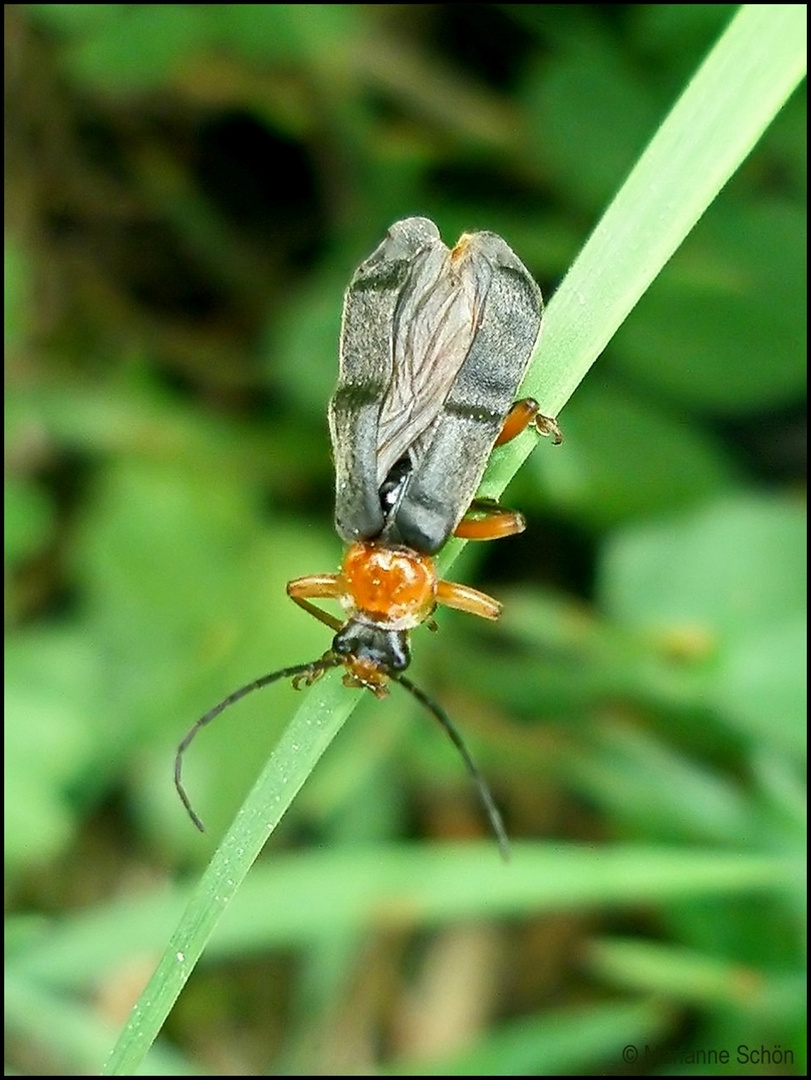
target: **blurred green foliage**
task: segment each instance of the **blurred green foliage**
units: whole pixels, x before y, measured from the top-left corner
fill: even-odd
[[[96,1073],[179,914],[188,889],[285,726],[297,697],[284,683],[247,700],[195,742],[186,782],[210,831],[201,839],[184,816],[170,780],[174,748],[195,717],[233,688],[264,672],[320,655],[330,634],[286,601],[285,581],[336,567],[341,547],[331,528],[331,462],[324,412],[335,375],[342,292],[353,269],[395,219],[419,212],[437,220],[447,241],[474,227],[501,232],[550,294],[674,99],[734,12],[730,5],[31,5],[7,7],[6,465],[5,469],[7,1053],[10,1070],[38,1075]],[[501,624],[483,629],[448,613],[439,634],[415,636],[415,680],[438,696],[472,743],[527,863],[504,871],[488,845],[464,855],[432,844],[483,830],[459,761],[403,695],[364,703],[302,791],[188,989],[148,1062],[149,1074],[658,1072],[804,1073],[802,898],[784,869],[805,855],[805,104],[798,93],[638,306],[561,416],[566,444],[538,448],[506,497],[530,522],[524,537],[464,552],[453,573],[506,601]],[[706,1068],[683,1055],[744,1045],[795,1056]],[[651,1058],[621,1056],[626,1046],[650,1047]]]

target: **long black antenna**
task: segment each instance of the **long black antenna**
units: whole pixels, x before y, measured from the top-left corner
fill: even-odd
[[[182,740],[176,753],[174,773],[175,785],[180,798],[192,821],[201,832],[205,831],[203,823],[192,807],[190,800],[183,786],[181,776],[183,754],[201,728],[207,725],[225,710],[245,696],[280,679],[305,675],[314,676],[332,667],[340,666],[343,662],[342,658],[331,657],[329,654],[321,659],[288,667],[261,677],[243,686],[232,693],[197,720]]]
[[[492,829],[497,841],[502,859],[506,862],[510,859],[510,842],[500,813],[496,805],[489,787],[475,762],[460,733],[443,709],[405,676],[392,674],[389,676],[411,693],[440,723],[461,755],[487,814]]]

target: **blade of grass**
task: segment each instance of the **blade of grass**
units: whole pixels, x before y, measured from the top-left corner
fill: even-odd
[[[584,951],[584,966],[602,980],[636,993],[658,996],[696,1008],[745,1009],[750,1016],[767,1016],[773,1024],[777,1014],[795,1014],[799,1019],[805,1015],[803,991],[805,981],[799,972],[766,972],[701,951],[656,942],[617,938],[594,939]]]
[[[548,306],[544,332],[524,387],[553,415],[557,414],[633,306],[752,147],[805,73],[806,13],[805,5],[748,5],[741,8],[647,148]],[[105,1066],[105,1075],[131,1074],[155,1038],[220,917],[272,831],[353,708],[357,697],[342,690],[338,673],[331,673],[312,689],[279,744],[206,871],[166,951]],[[485,493],[499,495],[535,444],[524,437],[502,449],[488,474]],[[445,572],[459,554],[462,542],[449,543],[438,563]]]
[[[380,1069],[379,1075],[440,1076],[567,1075],[578,1074],[584,1062],[632,1061],[638,1046],[641,1058],[650,1044],[655,1044],[672,1023],[672,1014],[664,1001],[652,999],[646,1001],[614,1002],[584,1007],[549,1010],[504,1023],[470,1040],[472,1044],[440,1056],[402,1058]]]
[[[208,945],[206,960],[220,963],[256,957],[272,949],[291,950],[316,946],[328,936],[348,940],[375,931],[410,931],[451,926],[463,920],[514,919],[545,914],[672,904],[689,899],[778,895],[796,913],[795,926],[804,927],[805,848],[792,853],[769,851],[768,840],[754,850],[628,843],[602,846],[516,841],[509,872],[501,873],[493,857],[492,841],[431,844],[406,843],[282,852],[255,865]],[[33,937],[24,915],[11,925],[12,936],[21,935],[24,943],[6,951],[6,978],[76,996],[103,982],[134,957],[153,954],[162,947],[198,884],[189,882],[69,914]]]
[[[655,134],[548,304],[541,337],[521,392],[537,398],[545,414],[556,417],[596,359],[660,271],[753,147],[806,73],[807,10],[804,5],[746,5],[741,8]],[[488,495],[499,495],[538,442],[527,436],[506,445],[498,452],[486,478]]]

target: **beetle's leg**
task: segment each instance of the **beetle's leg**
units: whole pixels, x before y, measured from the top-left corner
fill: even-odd
[[[498,618],[502,609],[502,605],[490,596],[470,587],[457,583],[440,580],[437,585],[436,600],[446,606],[461,610],[480,617],[494,620]]]
[[[534,425],[539,434],[546,436],[552,434],[554,445],[559,445],[564,439],[556,420],[541,414],[538,402],[531,398],[525,398],[514,403],[504,422],[502,429],[494,445],[499,446],[510,441],[527,428],[530,424]]]
[[[343,621],[316,606],[309,601],[313,598],[328,599],[339,599],[343,594],[343,586],[339,575],[331,574],[321,574],[302,577],[288,582],[287,587],[288,596],[304,610],[335,631],[340,630],[344,625]]]
[[[520,513],[500,507],[495,500],[480,498],[474,500],[469,510],[481,516],[464,517],[455,530],[454,535],[463,539],[488,540],[501,538],[522,532],[525,528],[525,520]],[[501,445],[511,440],[532,424],[541,435],[553,435],[553,443],[561,444],[563,436],[555,419],[541,415],[539,403],[530,397],[515,402],[505,420],[495,446]]]
[[[522,532],[525,528],[525,519],[521,513],[501,507],[494,499],[478,498],[472,502],[468,511],[482,516],[464,517],[456,528],[454,535],[461,538],[471,540],[489,540],[502,538]]]

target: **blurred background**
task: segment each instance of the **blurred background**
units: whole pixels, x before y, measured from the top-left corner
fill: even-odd
[[[338,567],[326,405],[335,380],[342,294],[352,272],[399,217],[429,215],[450,244],[466,229],[501,233],[550,295],[678,94],[736,10],[732,5],[6,5],[6,458],[5,491],[7,1072],[40,1075],[96,1074],[180,913],[179,896],[199,875],[299,701],[283,682],[245,701],[200,736],[187,757],[186,783],[209,832],[200,837],[179,805],[171,779],[174,749],[194,719],[231,690],[265,672],[320,656],[331,634],[285,599],[286,580]],[[529,519],[522,537],[466,548],[452,574],[505,602],[497,627],[443,611],[439,634],[415,633],[413,678],[441,702],[469,740],[517,842],[605,850],[796,855],[804,851],[805,641],[805,99],[798,92],[629,318],[560,416],[565,445],[540,444],[504,498]],[[697,1047],[764,1047],[774,1056],[736,1062],[730,1071],[804,1075],[803,901],[786,890],[694,892],[687,856],[680,895],[629,905],[598,891],[587,906],[516,898],[510,918],[495,918],[483,899],[485,882],[505,874],[460,761],[440,730],[397,688],[386,702],[363,701],[313,774],[254,869],[256,889],[284,867],[299,929],[287,932],[283,904],[255,893],[263,931],[251,933],[247,913],[196,971],[170,1018],[151,1074],[582,1073],[650,1074]],[[328,899],[389,851],[435,858],[443,840],[472,843],[465,899],[441,917],[390,922],[381,914],[342,934]],[[636,1034],[662,1058],[636,1062],[619,1051]],[[623,1029],[623,1008],[656,1005],[652,1015]]]

